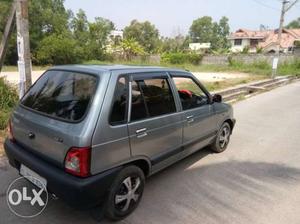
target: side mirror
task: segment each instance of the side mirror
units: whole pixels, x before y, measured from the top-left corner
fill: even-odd
[[[220,103],[222,102],[222,96],[218,94],[214,94],[216,95],[213,95],[213,102]]]

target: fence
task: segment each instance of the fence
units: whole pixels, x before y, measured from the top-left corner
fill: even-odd
[[[273,58],[277,55],[273,54],[238,54],[236,55],[204,55],[201,64],[206,65],[212,64],[219,65],[227,65],[229,62],[229,57],[231,57],[233,61],[234,60],[244,62],[242,63],[250,64],[256,61],[266,61],[271,64],[273,60]],[[157,64],[161,61],[161,57],[158,55],[153,55],[149,56],[141,57],[137,56],[132,59],[137,60],[141,60],[149,63],[153,63]],[[280,57],[280,63],[288,62],[292,62],[295,58],[299,58],[300,56],[300,51],[294,54],[282,54]]]

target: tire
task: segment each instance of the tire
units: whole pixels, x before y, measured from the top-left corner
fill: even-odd
[[[113,183],[110,191],[108,197],[106,205],[106,211],[105,213],[106,217],[114,221],[117,221],[123,219],[134,211],[137,207],[142,197],[145,183],[145,177],[143,171],[139,167],[131,165],[126,167],[122,170],[120,172],[115,179]]]
[[[225,151],[230,141],[231,129],[231,125],[230,127],[229,123],[225,122],[221,127],[218,132],[216,137],[214,141],[211,145],[211,150],[217,153],[221,153],[221,152]]]

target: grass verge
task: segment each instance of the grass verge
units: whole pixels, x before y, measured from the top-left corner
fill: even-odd
[[[217,65],[213,64],[205,65],[182,64],[153,63],[151,63],[144,61],[113,61],[115,62],[91,60],[93,61],[87,61],[82,64],[94,64],[98,65],[111,64],[139,65],[148,66],[155,66],[172,67],[186,70],[194,72],[230,72],[234,73],[234,72],[255,74],[256,75],[271,76],[272,72],[272,68],[270,64],[266,61],[256,61],[252,63],[247,64],[239,61],[232,61],[227,65]],[[288,63],[281,63],[278,68],[278,75],[300,75],[300,58]]]

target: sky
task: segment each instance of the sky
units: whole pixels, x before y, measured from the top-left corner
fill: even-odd
[[[166,36],[175,36],[179,34],[187,34],[193,20],[203,16],[211,16],[216,22],[223,16],[228,17],[232,32],[240,28],[253,29],[259,29],[260,24],[273,28],[278,28],[281,5],[281,0],[191,0],[65,0],[65,5],[67,9],[71,9],[75,14],[81,7],[86,13],[89,21],[93,21],[95,17],[103,17],[112,20],[118,29],[122,29],[130,23],[134,19],[141,21],[149,20],[152,23],[159,29],[161,35]],[[285,24],[300,16],[300,3],[297,3],[291,10],[287,12]]]

